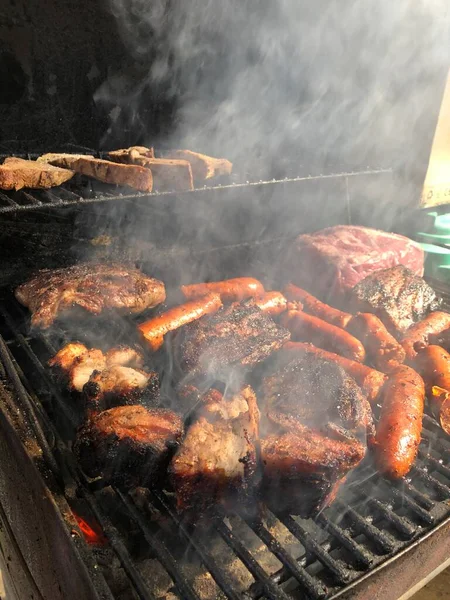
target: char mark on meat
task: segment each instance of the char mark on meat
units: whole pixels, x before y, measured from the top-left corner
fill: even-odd
[[[103,412],[87,422],[78,432],[74,448],[75,453],[85,473],[91,477],[103,476],[106,482],[126,487],[159,485],[163,482],[167,468],[175,448],[182,438],[183,426],[181,418],[172,411],[164,409],[147,409],[142,406],[120,406]]]
[[[367,421],[368,402],[361,389],[351,377],[337,364],[308,354],[271,367],[275,372],[265,377],[262,382],[260,400],[266,412],[277,412],[293,415],[304,425],[318,429],[327,428],[332,424],[342,427],[355,435],[365,434],[367,426],[369,435],[373,429],[373,423]]]
[[[176,494],[178,510],[194,511],[198,515],[217,504],[247,507],[251,506],[257,482],[258,474],[257,465],[259,414],[254,393],[250,386],[246,386],[239,393],[224,397],[218,390],[212,389],[203,396],[196,415],[191,424],[184,440],[172,461],[170,468],[170,477]]]
[[[91,314],[98,315],[105,311],[113,310],[122,314],[133,314],[142,312],[159,304],[165,300],[165,287],[162,282],[145,275],[136,268],[121,264],[83,263],[66,268],[42,270],[30,280],[17,288],[15,292],[16,298],[32,312],[31,325],[45,329],[50,327],[57,318],[62,316],[76,306]]]
[[[194,376],[205,375],[219,379],[228,379],[231,373],[236,369],[245,371],[250,369],[267,358],[272,353],[280,348],[284,342],[288,341],[290,336],[289,332],[275,323],[273,319],[254,305],[246,304],[234,304],[228,307],[221,309],[213,315],[204,317],[188,325],[179,332],[174,341],[177,360],[183,371]]]
[[[368,276],[356,285],[350,293],[350,304],[353,312],[371,312],[376,314],[384,323],[389,330],[395,334],[403,333],[411,326],[425,317],[428,312],[438,309],[440,302],[434,290],[420,277],[416,275],[402,264],[394,267],[377,271]]]

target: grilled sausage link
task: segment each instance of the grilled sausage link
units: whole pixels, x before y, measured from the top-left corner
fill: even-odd
[[[138,328],[144,336],[151,349],[156,352],[163,344],[164,335],[204,316],[215,312],[222,307],[222,302],[219,294],[210,294],[197,299],[172,308],[158,316],[140,324]]]
[[[218,294],[223,302],[230,302],[241,301],[253,297],[259,298],[264,295],[265,290],[261,282],[253,278],[242,277],[215,282],[194,284],[181,286],[181,291],[187,300],[197,299],[210,293],[214,293]]]
[[[304,290],[290,283],[283,290],[288,300],[301,302],[304,308],[304,312],[320,318],[329,323],[338,327],[345,328],[353,315],[343,312],[324,303]]]
[[[272,316],[276,316],[282,313],[287,310],[287,299],[281,292],[277,291],[270,291],[265,293],[262,297],[255,300],[254,303],[257,306],[264,312]]]
[[[405,361],[406,355],[405,351],[398,341],[390,334],[382,322],[376,315],[368,313],[359,313],[352,317],[345,329],[364,344],[369,359],[378,370],[387,374],[399,366]]]
[[[401,343],[406,353],[407,360],[413,360],[417,353],[415,346],[417,344],[429,345],[429,336],[439,334],[450,328],[450,314],[442,311],[437,311],[429,314],[421,321],[408,329]]]
[[[442,428],[446,433],[450,435],[450,391],[437,386],[433,386],[430,393],[428,395],[429,404],[434,415],[440,422]]]
[[[370,403],[374,404],[378,398],[381,389],[387,379],[386,375],[378,371],[360,363],[343,357],[337,354],[318,348],[310,343],[296,342],[286,342],[280,351],[281,354],[290,353],[300,355],[306,353],[313,354],[318,357],[327,360],[335,362],[341,366],[357,383],[362,389]]]
[[[382,392],[383,398],[380,417],[377,427],[375,449],[375,458],[379,471],[388,477],[394,479],[398,479],[406,475],[411,468],[416,457],[421,438],[422,420],[424,410],[425,388],[423,378],[411,368],[403,365],[392,373],[385,385]]]
[[[340,328],[330,324],[321,319],[298,310],[290,310],[282,314],[280,320],[281,324],[289,330],[296,341],[307,341],[321,348],[340,354],[346,358],[360,362],[364,362],[365,356],[365,351],[362,343],[347,332]]]
[[[427,393],[431,392],[433,386],[437,386],[450,392],[450,354],[440,346],[434,345],[425,346],[421,348],[416,345],[418,351],[413,363],[414,367],[424,380],[426,387]]]

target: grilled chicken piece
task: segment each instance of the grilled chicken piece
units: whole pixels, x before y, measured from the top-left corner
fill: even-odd
[[[348,471],[357,466],[365,455],[365,445],[355,439],[334,439],[319,432],[296,423],[294,427],[272,433],[261,440],[261,458],[264,470],[262,490],[264,496],[270,507],[278,511],[299,515],[304,518],[310,518],[332,502]]]
[[[181,418],[174,412],[164,409],[147,409],[142,406],[119,406],[103,412],[87,422],[78,432],[74,450],[84,471],[91,477],[102,475],[107,482],[127,487],[153,485],[158,484],[163,478],[175,447],[183,436],[183,424]]]
[[[51,153],[39,157],[38,161],[44,164],[49,163],[58,167],[62,167],[93,178],[106,183],[129,187],[146,192],[151,192],[153,187],[153,180],[151,171],[138,165],[120,164],[96,158],[89,155],[56,154]]]
[[[289,332],[275,323],[270,316],[253,304],[240,304],[236,303],[222,309],[210,316],[209,315],[189,324],[178,332],[175,341],[175,349],[178,363],[184,371],[196,376],[205,374],[219,378],[227,377],[236,369],[248,369],[267,358],[270,354],[281,347],[290,337]]]
[[[135,268],[120,264],[82,263],[66,268],[41,270],[31,279],[17,288],[15,294],[18,301],[29,308],[32,313],[31,325],[45,329],[50,327],[57,317],[64,315],[74,306],[80,307],[90,313],[98,315],[107,310],[113,310],[125,314],[135,314],[158,305],[166,299],[165,287],[162,282],[147,276]]]
[[[82,392],[85,385],[89,380],[93,372],[100,372],[106,368],[106,362],[104,354],[98,349],[95,348],[88,351],[76,359],[67,373],[67,377],[70,391]]]
[[[428,312],[438,309],[440,302],[435,292],[424,280],[402,265],[399,265],[391,268],[378,270],[371,274],[361,281],[351,290],[349,299],[352,312],[368,312],[375,313],[392,333],[397,334],[405,332],[410,326],[424,318]]]
[[[128,346],[120,345],[109,350],[105,355],[108,366],[113,365],[119,365],[136,368],[141,368],[144,363],[144,358],[141,352]]]
[[[178,510],[195,510],[198,515],[215,504],[239,503],[243,507],[248,505],[257,482],[257,451],[259,414],[254,393],[250,386],[246,386],[238,394],[226,397],[216,390],[211,390],[204,396],[201,408],[188,430],[183,442],[172,461],[169,472],[176,494]]]
[[[95,370],[82,388],[86,401],[86,407],[88,414],[94,414],[116,406],[141,404],[148,407],[153,407],[159,403],[159,379],[157,373],[142,370],[119,365],[113,365],[100,370]]]
[[[48,366],[56,368],[66,373],[71,369],[77,359],[87,353],[88,349],[85,345],[78,342],[71,342],[58,351],[57,354],[48,361]]]
[[[334,424],[340,426],[356,435],[365,433],[367,427],[369,436],[374,434],[373,424],[370,407],[366,398],[357,384],[338,364],[307,354],[302,357],[294,358],[282,365],[274,367],[275,372],[263,379],[260,400],[268,412],[278,412],[293,415],[306,426],[324,430]]]
[[[12,157],[8,157],[0,167],[0,189],[7,190],[19,190],[23,188],[46,189],[58,186],[72,178],[74,174],[73,170],[57,167],[44,163]]]
[[[191,166],[194,179],[197,182],[201,182],[215,177],[221,175],[230,175],[232,171],[232,163],[226,159],[221,159],[215,158],[202,154],[188,150],[174,150],[165,152],[165,157],[171,159],[180,159],[188,161]]]

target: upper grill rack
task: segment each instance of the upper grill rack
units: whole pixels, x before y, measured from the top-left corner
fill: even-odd
[[[143,199],[155,197],[168,197],[216,192],[223,190],[244,188],[251,186],[257,187],[312,179],[335,178],[343,178],[358,175],[385,173],[390,173],[391,169],[369,169],[357,172],[350,172],[337,170],[326,174],[318,174],[309,172],[303,173],[302,166],[297,166],[294,176],[279,178],[267,179],[267,172],[257,177],[244,173],[234,173],[229,177],[221,177],[216,179],[210,184],[191,191],[177,192],[158,192],[146,193],[103,183],[77,175],[71,180],[60,186],[46,190],[39,190],[25,189],[17,191],[10,191],[0,190],[0,214],[28,211],[110,201]],[[8,155],[29,159],[35,159],[40,155],[29,153],[25,154],[12,153]],[[82,148],[81,151],[102,158],[104,153]],[[0,154],[0,161],[7,156]],[[293,173],[293,166],[287,170]]]
[[[409,479],[395,484],[383,480],[368,467],[358,470],[337,501],[312,521],[285,515],[276,515],[266,508],[264,522],[255,522],[236,513],[226,517],[218,511],[207,534],[199,527],[192,528],[177,514],[169,493],[150,489],[146,494],[128,493],[105,486],[102,481],[89,482],[79,469],[67,444],[49,416],[65,419],[73,412],[73,403],[51,382],[45,366],[47,358],[56,351],[49,339],[28,337],[26,328],[27,315],[7,293],[0,304],[0,360],[15,388],[22,409],[30,418],[48,464],[64,488],[69,504],[75,497],[81,498],[100,525],[118,562],[126,574],[129,584],[141,600],[153,600],[164,596],[160,582],[165,580],[164,589],[173,591],[177,597],[189,600],[202,600],[209,598],[249,599],[266,598],[274,599],[333,598],[423,536],[450,516],[450,469],[445,465],[450,455],[450,442],[434,420],[426,415],[419,456]],[[146,576],[146,569],[151,562],[151,577]],[[136,538],[138,542],[140,558],[136,558]]]

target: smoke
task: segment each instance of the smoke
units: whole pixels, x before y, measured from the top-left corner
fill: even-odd
[[[436,77],[442,78],[448,65],[448,6],[442,0],[382,2],[335,1],[310,3],[293,0],[251,2],[247,0],[210,1],[192,0],[109,0],[130,58],[127,70],[115,74],[97,91],[96,102],[119,108],[121,118],[112,124],[106,140],[119,136],[124,124],[149,143],[187,147],[247,163],[262,161],[269,165],[290,155],[299,167],[306,162],[319,168],[331,166],[382,166],[397,167],[406,161],[405,153],[411,153],[410,141],[424,134],[420,124],[424,113],[436,104]]]

